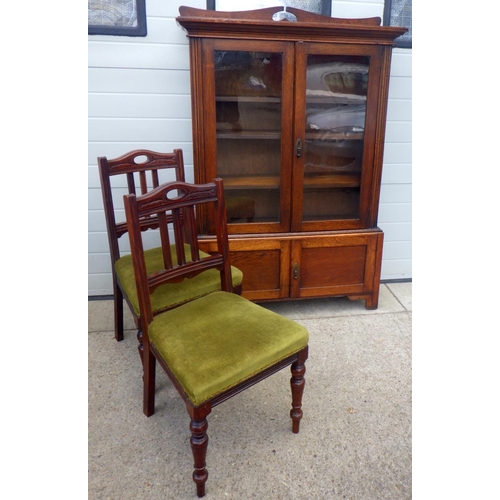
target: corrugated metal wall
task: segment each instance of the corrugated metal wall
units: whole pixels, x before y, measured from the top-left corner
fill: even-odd
[[[193,181],[188,41],[185,34],[175,21],[179,5],[206,8],[206,0],[187,0],[181,3],[158,0],[146,0],[148,36],[142,37],[89,36],[88,52],[89,92],[88,113],[89,119],[88,138],[89,142],[88,173],[89,198],[88,289],[89,296],[112,294],[109,251],[96,160],[98,156],[116,157],[137,147],[167,152],[179,147],[184,150],[187,180]],[[411,72],[412,62],[411,49],[394,49],[392,62],[384,166],[380,204],[379,225],[386,233],[382,269],[382,279],[411,278]],[[383,15],[383,1],[366,2],[351,0],[332,4],[332,17],[366,17]]]

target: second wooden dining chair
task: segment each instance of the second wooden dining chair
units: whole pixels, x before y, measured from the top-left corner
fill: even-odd
[[[203,496],[208,475],[205,462],[208,442],[207,431],[207,417],[214,407],[286,367],[291,366],[292,408],[290,412],[293,433],[298,433],[302,412],[302,395],[304,387],[305,362],[308,356],[308,332],[303,326],[233,293],[229,258],[226,215],[222,179],[217,179],[211,183],[197,185],[175,182],[162,185],[143,196],[128,195],[124,198],[139,304],[144,346],[143,361],[143,412],[150,417],[155,411],[155,369],[157,360],[185,402],[190,417],[191,445],[194,461],[193,479],[196,484],[198,497]],[[159,314],[153,314],[152,299],[155,292],[170,283],[178,283],[191,280],[209,269],[216,271],[220,277],[220,291],[216,291]],[[146,262],[141,221],[154,216],[159,222],[162,245],[162,267],[151,273]],[[208,204],[214,210],[217,252],[206,256],[199,252],[196,225],[196,210],[203,205],[206,209]],[[172,235],[176,243],[171,244]]]
[[[145,194],[151,189],[166,181],[185,181],[183,154],[182,149],[176,149],[170,153],[162,153],[143,149],[139,149],[127,153],[117,158],[98,157],[98,162],[106,223],[110,250],[114,298],[115,339],[119,341],[124,339],[123,299],[125,299],[131,311],[138,329],[139,349],[142,357],[142,345],[140,327],[140,311],[131,255],[120,253],[120,238],[127,233],[127,226],[123,212],[123,193]],[[152,297],[152,305],[154,314],[177,306],[221,288],[218,272],[212,271],[199,275],[195,279],[177,284],[171,283]],[[161,266],[162,255],[159,241],[144,253],[148,269],[151,273]],[[243,276],[239,269],[232,267],[231,271],[233,288],[240,294]],[[144,231],[158,226],[158,221],[154,216],[141,219],[140,229]]]

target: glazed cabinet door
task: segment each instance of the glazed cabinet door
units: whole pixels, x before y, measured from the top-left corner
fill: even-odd
[[[378,47],[342,44],[298,43],[297,47],[296,66],[296,91],[294,129],[294,150],[292,208],[292,231],[312,231],[369,228],[370,204],[374,166],[374,148],[379,90],[380,66],[380,53]]]
[[[223,178],[230,234],[284,232],[290,229],[291,153],[293,106],[293,44],[266,41],[204,39],[203,43],[202,110],[199,126],[203,128],[202,165],[197,182],[207,182],[216,177]],[[206,232],[211,233],[209,226]]]

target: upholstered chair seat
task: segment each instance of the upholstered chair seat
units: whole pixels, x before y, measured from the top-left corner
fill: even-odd
[[[149,339],[154,348],[165,362],[185,394],[194,406],[198,406],[307,347],[308,343],[308,331],[297,323],[259,306],[235,294],[221,291],[211,293],[201,298],[156,316],[149,326]]]

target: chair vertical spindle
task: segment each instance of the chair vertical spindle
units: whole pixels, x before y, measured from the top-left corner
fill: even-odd
[[[216,233],[218,244],[218,252],[223,256],[224,264],[223,270],[221,274],[221,289],[225,291],[231,292],[233,291],[232,282],[231,271],[229,263],[229,253],[226,210],[225,205],[224,190],[222,182],[217,182],[216,185],[217,200],[216,205],[217,209],[216,212],[218,220],[216,222]]]
[[[174,230],[175,242],[177,257],[177,261],[178,265],[183,265],[186,263],[186,259],[184,246],[184,242],[183,219],[186,215],[186,209],[175,209],[172,211],[172,215]]]
[[[141,190],[141,194],[146,194],[148,191],[147,185],[147,181],[146,172],[144,171],[140,171],[139,174]]]
[[[135,184],[134,173],[132,172],[130,172],[126,174],[129,194],[132,194],[136,192],[136,188]]]
[[[155,188],[159,186],[159,179],[158,170],[154,169],[155,170],[151,170],[151,174],[153,183],[153,187]]]
[[[191,207],[186,213],[185,225],[187,228],[187,232],[189,236],[188,243],[190,244],[191,252],[191,256],[193,261],[200,261],[200,256],[198,242],[198,238],[196,237],[197,231],[195,214],[194,213],[194,209]]]
[[[162,212],[157,214],[159,221],[159,225],[160,237],[162,245],[163,262],[166,269],[172,269],[173,265],[173,262],[170,250],[170,243],[168,223],[168,219],[166,213]]]

